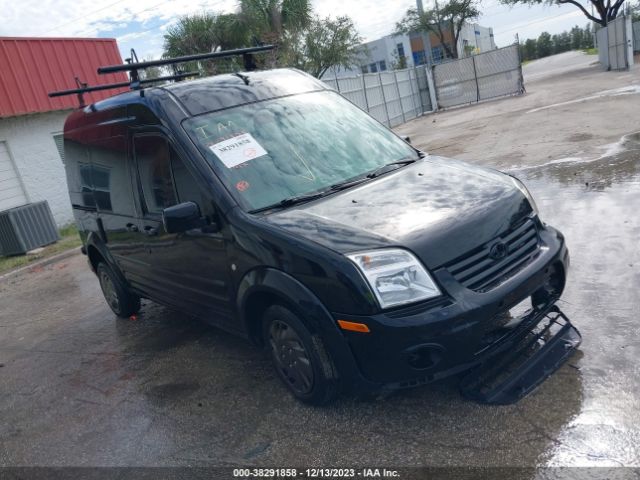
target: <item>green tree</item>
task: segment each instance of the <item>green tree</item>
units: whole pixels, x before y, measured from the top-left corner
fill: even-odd
[[[349,16],[341,16],[334,20],[330,18],[314,18],[304,33],[304,38],[295,54],[295,64],[315,77],[320,78],[331,68],[340,66],[348,68],[356,64],[360,53],[359,44],[363,41]]]
[[[407,59],[405,55],[400,55],[397,49],[394,49],[392,53],[393,60],[391,66],[392,69],[397,70],[406,69],[407,67]]]
[[[457,45],[461,30],[467,21],[476,19],[480,14],[477,0],[447,0],[439,4],[436,0],[433,8],[424,10],[422,14],[415,8],[408,9],[401,21],[396,24],[396,32],[405,34],[410,32],[425,31],[433,32],[439,39],[447,55],[452,58],[458,58]]]
[[[551,35],[547,32],[542,32],[538,38],[536,44],[536,49],[537,57],[540,58],[548,56],[552,54],[553,50],[553,46],[552,39]]]
[[[521,54],[523,60],[533,60],[537,58],[537,43],[536,39],[527,39],[522,46]]]
[[[636,4],[631,4],[629,8],[631,14],[632,20],[632,22],[640,22],[640,0],[635,3]]]
[[[563,32],[555,36],[554,49],[555,53],[559,53],[568,52],[571,48],[571,35],[569,35],[569,32]]]
[[[577,25],[572,28],[570,33],[571,39],[571,47],[574,51],[583,48],[584,41],[584,30]]]
[[[512,6],[521,5],[559,5],[570,4],[576,7],[590,20],[604,27],[611,21],[615,19],[620,12],[625,0],[588,0],[586,6],[578,0],[498,0],[503,4]],[[593,16],[589,11],[589,4],[593,6],[594,12]]]
[[[592,24],[587,24],[584,31],[583,38],[582,48],[586,49],[595,47],[594,46],[594,40],[593,36],[594,32],[592,32],[591,25]]]
[[[248,32],[235,14],[221,14],[207,12],[199,14],[186,15],[178,19],[177,23],[169,27],[164,37],[164,57],[171,57],[211,52],[220,49],[224,50],[246,46],[248,39]],[[190,64],[187,68],[201,70],[208,74],[216,73],[221,69],[229,68],[230,64],[236,60],[212,60],[203,62]]]
[[[552,51],[550,52],[553,54],[557,54],[561,52],[560,47],[559,35],[555,34],[551,36]]]
[[[311,25],[313,18],[311,0],[240,0],[238,14],[240,21],[254,42],[273,44],[278,48],[270,54],[270,60],[271,66],[281,65],[290,63],[296,52],[296,47],[302,40],[304,31]]]

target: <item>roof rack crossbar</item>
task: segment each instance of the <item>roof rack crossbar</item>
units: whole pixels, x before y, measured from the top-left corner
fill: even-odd
[[[126,82],[90,86],[80,83],[81,87],[79,88],[53,92],[48,93],[48,97],[58,97],[76,94],[81,95],[90,92],[129,87],[134,87],[133,82]],[[161,81],[176,80],[181,80],[188,77],[199,76],[200,72],[187,72],[174,75],[139,80],[137,84],[142,85]]]
[[[106,66],[99,67],[96,71],[100,74],[104,74],[125,71],[135,71],[139,69],[160,66],[203,60],[236,56],[243,56],[246,68],[248,66],[255,67],[252,57],[253,53],[263,52],[274,49],[274,45],[265,45],[261,46],[214,52],[163,59]]]

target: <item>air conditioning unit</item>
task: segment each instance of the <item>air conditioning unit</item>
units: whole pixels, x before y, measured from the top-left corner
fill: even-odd
[[[53,243],[60,239],[47,201],[42,201],[13,208],[0,212],[0,255],[5,256],[22,254],[39,247]]]

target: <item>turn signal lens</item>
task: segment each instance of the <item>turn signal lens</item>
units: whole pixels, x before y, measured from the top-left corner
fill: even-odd
[[[369,327],[365,324],[362,323],[352,322],[344,320],[337,320],[339,326],[344,330],[353,331],[363,333],[369,333],[370,331]]]

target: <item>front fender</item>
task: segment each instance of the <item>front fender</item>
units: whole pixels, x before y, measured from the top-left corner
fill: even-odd
[[[340,379],[345,388],[350,388],[362,378],[348,343],[338,326],[336,320],[317,297],[305,286],[292,276],[280,270],[273,268],[259,268],[250,271],[243,276],[237,291],[237,307],[242,324],[251,337],[252,323],[256,321],[256,313],[251,304],[266,294],[293,310],[301,319],[310,330],[320,336],[339,373]]]

